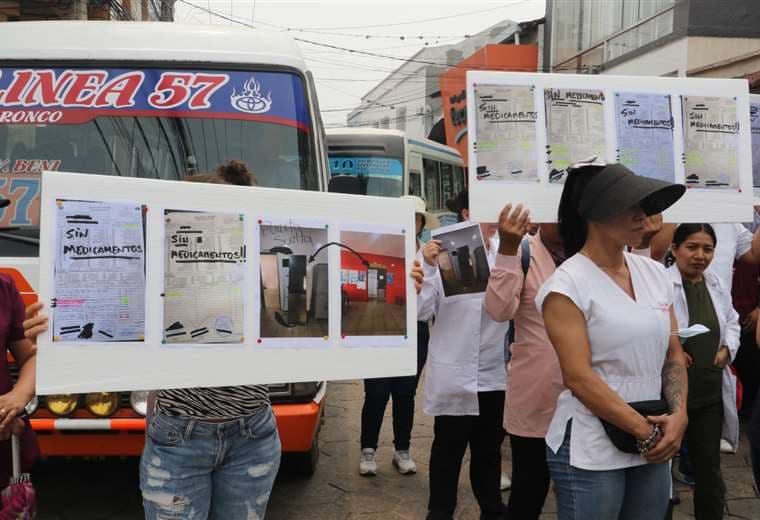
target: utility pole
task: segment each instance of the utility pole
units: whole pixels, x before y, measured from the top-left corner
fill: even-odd
[[[69,19],[74,20],[88,20],[88,11],[87,0],[72,0],[70,6]]]

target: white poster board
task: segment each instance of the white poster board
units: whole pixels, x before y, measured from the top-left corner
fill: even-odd
[[[62,173],[43,172],[40,247],[40,297],[51,320],[51,330],[38,338],[37,394],[48,394],[295,382],[413,375],[416,370],[416,293],[408,277],[414,258],[414,212],[412,202],[402,199]],[[357,286],[348,298],[342,287],[347,272],[340,262],[365,265],[395,273],[384,292],[371,302],[356,293],[367,288]],[[340,239],[358,229],[364,231],[347,246]],[[369,311],[373,319],[360,319]]]
[[[755,199],[754,204],[758,204],[760,200],[760,95],[754,94],[750,94],[750,119],[752,156],[753,190]]]
[[[749,93],[746,80],[724,79],[637,77],[480,71],[467,71],[467,85],[469,144],[469,190],[471,219],[478,222],[495,222],[507,202],[522,203],[529,208],[533,222],[555,222],[567,165],[598,154],[606,162],[621,162],[638,174],[685,184],[689,188],[683,198],[664,214],[668,222],[741,222],[751,220],[752,166]]]

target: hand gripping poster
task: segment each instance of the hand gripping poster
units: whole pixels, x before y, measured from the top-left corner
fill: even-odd
[[[145,251],[143,206],[136,203],[58,200],[56,206],[56,249],[54,269],[54,296],[51,302],[53,321],[53,341],[97,342],[143,341],[145,333]]]

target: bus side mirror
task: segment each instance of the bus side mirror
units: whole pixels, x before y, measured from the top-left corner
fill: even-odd
[[[333,193],[356,194],[360,195],[364,193],[361,179],[359,177],[350,175],[337,175],[332,177],[331,176],[328,186],[328,191]]]

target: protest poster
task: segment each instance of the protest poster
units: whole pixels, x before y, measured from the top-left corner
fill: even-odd
[[[53,327],[38,338],[37,394],[74,393],[314,381],[413,375],[416,371],[416,300],[413,283],[406,283],[414,257],[414,208],[409,200],[326,193],[99,176],[97,184],[86,174],[44,172],[41,206],[40,299],[50,307]]]
[[[750,95],[750,117],[751,137],[752,159],[753,183],[753,189],[755,200],[754,204],[757,205],[760,200],[760,95]]]
[[[468,171],[471,220],[478,222],[495,222],[507,202],[522,203],[529,208],[533,222],[556,222],[558,205],[568,165],[596,156],[607,163],[620,162],[637,174],[686,185],[688,189],[683,198],[664,213],[667,222],[741,222],[750,220],[753,181],[749,94],[746,80],[729,79],[638,77],[481,71],[467,71]],[[492,131],[491,114],[509,113],[510,105],[489,102],[492,98],[507,99],[505,93],[532,89],[533,103],[521,100],[520,107],[535,107],[535,143],[525,145],[530,159],[520,147],[523,137],[515,144],[514,133]],[[519,171],[537,172],[529,183],[506,172],[513,167],[509,160],[514,160]]]

